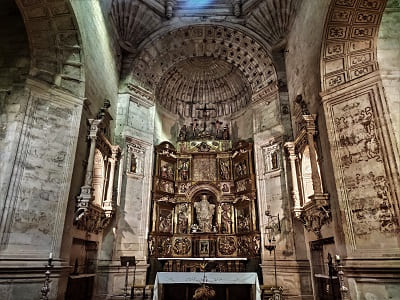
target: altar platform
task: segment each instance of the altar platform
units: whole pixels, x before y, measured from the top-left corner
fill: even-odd
[[[261,290],[259,284],[257,273],[241,272],[228,272],[230,273],[219,272],[158,272],[155,279],[153,300],[189,300],[193,299],[194,291],[204,283],[205,284],[212,287],[216,292],[215,300],[261,300]]]

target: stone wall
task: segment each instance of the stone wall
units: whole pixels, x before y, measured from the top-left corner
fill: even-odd
[[[397,146],[400,147],[400,34],[397,28],[400,22],[400,2],[398,1],[392,0],[387,2],[386,8],[383,15],[379,31],[377,50],[377,57],[381,76],[386,98],[389,106],[390,117],[394,128],[394,132],[397,142]]]
[[[0,232],[1,236],[1,256],[3,261],[7,260],[10,266],[24,270],[27,279],[22,282],[24,288],[19,284],[8,286],[8,282],[21,281],[10,272],[9,277],[2,282],[4,288],[8,288],[11,299],[31,299],[32,295],[39,295],[41,281],[37,278],[43,278],[43,265],[50,252],[54,253],[56,258],[54,272],[56,278],[63,272],[65,265],[58,259],[60,251],[71,178],[83,101],[68,94],[33,81],[29,81],[23,95],[28,98],[19,101],[26,104],[20,118],[22,123],[20,133],[16,135],[17,145],[11,165],[10,171],[11,179],[1,199],[2,213]],[[58,279],[54,280],[52,291],[52,298],[57,294]]]

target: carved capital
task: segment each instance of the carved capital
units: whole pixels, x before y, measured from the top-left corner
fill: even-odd
[[[99,124],[100,125],[102,121],[102,119],[90,119],[88,120],[90,125],[89,132],[89,138],[95,140],[97,138],[97,134],[100,128]]]
[[[329,201],[329,194],[316,194],[310,197],[311,201],[303,207],[303,211],[300,218],[308,232],[313,231],[318,238],[322,238],[321,230],[324,225],[330,223],[332,218],[330,206]]]
[[[304,119],[306,127],[307,134],[313,135],[312,136],[316,134],[316,123],[315,125],[316,115],[314,114],[311,114],[307,115],[302,115],[303,120]]]
[[[289,158],[294,157],[294,158],[296,157],[295,148],[295,143],[293,142],[286,142],[284,145],[284,146],[287,150],[289,155]]]

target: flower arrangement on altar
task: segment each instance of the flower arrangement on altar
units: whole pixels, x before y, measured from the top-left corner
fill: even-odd
[[[216,295],[216,293],[214,289],[204,284],[202,286],[196,289],[194,293],[193,300],[206,300],[214,298]]]

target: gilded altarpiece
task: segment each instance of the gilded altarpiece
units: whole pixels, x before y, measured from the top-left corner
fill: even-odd
[[[255,179],[253,163],[253,145],[243,141],[233,147],[230,140],[216,140],[210,141],[182,141],[177,143],[177,149],[171,144],[165,141],[156,147],[155,169],[153,178],[152,213],[151,231],[149,235],[149,258],[166,258],[209,257],[230,258],[234,257],[255,258],[260,257],[260,235],[257,223]],[[181,261],[179,266],[172,270],[184,271],[193,270],[189,261]],[[219,264],[216,268],[220,271],[230,271],[226,264]]]

